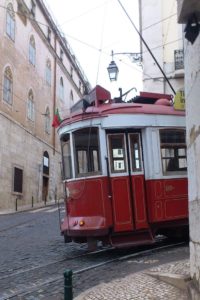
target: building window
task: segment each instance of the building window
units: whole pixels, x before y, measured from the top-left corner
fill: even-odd
[[[72,79],[73,77],[73,70],[74,72],[72,65],[70,68],[70,75]]]
[[[50,134],[50,112],[49,107],[46,108],[45,117],[45,132],[48,134]]]
[[[6,67],[4,74],[3,91],[3,100],[9,104],[12,105],[13,99],[13,82],[12,73],[10,67]]]
[[[13,192],[22,194],[23,190],[23,170],[17,167],[14,167],[14,171],[13,169],[14,172],[13,177],[14,175],[13,186]]]
[[[35,110],[34,99],[32,90],[30,90],[28,96],[27,111],[27,118],[32,121],[34,122],[35,116]]]
[[[6,16],[6,32],[9,37],[14,41],[15,39],[15,16],[13,7],[11,3],[9,3],[7,7]]]
[[[171,129],[167,130],[160,130],[161,155],[163,172],[164,175],[179,174],[186,174],[187,170],[186,144],[185,131],[183,130],[174,130]]]
[[[46,150],[43,154],[43,174],[49,175],[49,155],[47,151]]]
[[[81,91],[81,87],[82,87],[81,81],[79,81],[79,91]]]
[[[178,49],[180,50],[174,50],[174,56],[175,70],[185,69],[184,68],[184,50],[182,49]]]
[[[60,59],[63,63],[63,59],[64,53],[62,49],[60,49]]]
[[[73,91],[71,91],[70,94],[70,100],[71,106],[74,104],[74,100]]]
[[[61,76],[60,80],[59,91],[59,96],[60,100],[64,101],[64,86],[63,79]]]
[[[31,13],[33,17],[34,18],[35,18],[36,12],[36,4],[34,0],[31,0]]]
[[[49,59],[48,58],[46,65],[46,82],[50,87],[51,85],[51,63]]]
[[[29,62],[34,66],[35,66],[36,58],[36,53],[35,40],[33,36],[30,37],[29,46]]]
[[[48,29],[47,34],[47,39],[49,42],[50,44],[51,40],[51,30],[48,26],[48,28],[47,31]]]

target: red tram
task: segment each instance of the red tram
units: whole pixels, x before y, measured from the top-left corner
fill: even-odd
[[[172,235],[176,233],[185,233],[188,228],[188,199],[185,130],[185,113],[174,109],[170,95],[142,92],[130,101],[124,102],[117,98],[112,100],[109,92],[100,86],[96,86],[91,92],[72,107],[70,117],[63,120],[58,131],[61,142],[63,165],[64,181],[66,192],[66,215],[61,226],[61,230],[66,242],[70,241],[81,242],[101,241],[104,245],[108,244],[117,247],[154,243],[156,234]]]

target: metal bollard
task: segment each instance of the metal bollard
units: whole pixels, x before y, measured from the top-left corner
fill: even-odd
[[[64,300],[71,300],[73,299],[72,284],[72,277],[73,273],[72,270],[65,270],[64,275]]]
[[[34,197],[32,195],[32,209],[34,205]]]

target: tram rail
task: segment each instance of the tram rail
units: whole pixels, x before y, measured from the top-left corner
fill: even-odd
[[[26,287],[17,289],[17,287],[13,288],[13,292],[10,293],[5,291],[0,294],[0,300],[13,299],[13,298],[17,299],[33,293],[40,289],[53,283],[62,285],[63,278],[63,265],[64,261],[71,262],[68,264],[68,268],[73,269],[73,275],[75,276],[92,270],[97,269],[102,267],[116,262],[121,262],[133,258],[137,258],[142,257],[161,252],[162,251],[179,247],[186,245],[186,242],[184,241],[174,243],[165,241],[164,243],[162,242],[150,247],[150,249],[141,250],[136,252],[124,255],[121,255],[121,251],[117,255],[117,257],[106,258],[101,256],[100,259],[95,256],[91,261],[82,262],[83,268],[77,267],[77,259],[93,255],[104,253],[114,249],[102,249],[97,251],[86,253],[66,259],[60,260],[46,264],[47,265],[42,265],[19,272],[16,272],[7,276],[3,276],[0,278],[1,282],[2,280],[11,278],[13,281],[13,278],[23,274],[25,275],[43,268],[43,269],[47,269],[51,266],[57,264],[63,264],[60,267],[60,272],[62,275],[53,275],[49,277],[36,280],[36,282],[26,283]],[[112,251],[112,256],[114,256]],[[95,261],[99,260],[99,262]]]

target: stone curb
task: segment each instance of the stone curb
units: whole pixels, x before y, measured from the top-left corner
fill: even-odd
[[[170,284],[179,289],[184,290],[182,291],[187,291],[188,287],[188,283],[192,280],[191,279],[190,275],[175,274],[171,273],[152,272],[151,272],[143,272],[146,274],[155,278],[168,284]]]
[[[27,211],[31,211],[44,208],[46,207],[55,206],[53,205],[58,205],[58,203],[61,204],[65,201],[63,200],[64,199],[60,200],[56,202],[54,201],[56,200],[50,201],[52,202],[47,202],[45,206],[43,202],[41,202],[37,203],[34,207],[27,206],[23,206],[19,208],[21,209],[16,211],[14,210],[0,211],[0,216],[6,215],[10,215],[18,213],[26,212]]]

